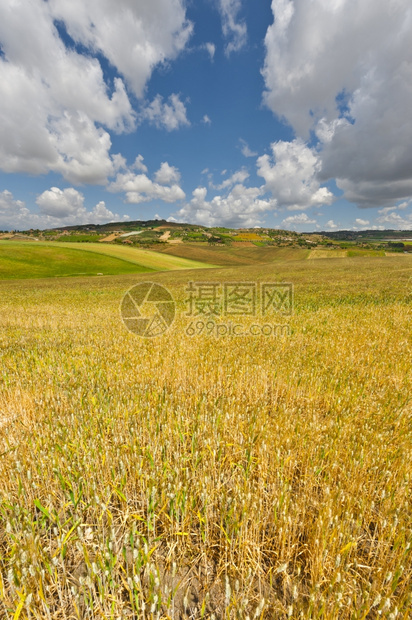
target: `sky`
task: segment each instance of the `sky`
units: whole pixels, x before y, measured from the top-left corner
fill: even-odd
[[[412,4],[407,0],[168,0],[2,0],[0,4],[0,230],[21,230],[126,220],[165,219],[211,226],[284,228],[300,232],[347,229],[412,229]]]

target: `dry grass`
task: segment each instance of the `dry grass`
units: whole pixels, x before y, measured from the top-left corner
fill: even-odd
[[[306,258],[311,250],[292,247],[283,247],[281,248],[272,246],[262,247],[258,247],[251,242],[239,242],[233,241],[230,246],[204,244],[200,242],[192,243],[186,243],[175,246],[171,246],[170,242],[163,247],[159,248],[159,252],[173,256],[186,258],[222,266],[241,266],[271,263],[275,261],[294,260],[300,260]]]
[[[234,237],[235,240],[244,241],[258,241],[263,239],[261,238],[267,238],[267,235],[260,235],[256,233],[247,233],[243,232],[245,233],[239,233],[235,236]]]
[[[409,279],[412,269],[409,257],[304,262],[242,269],[242,279],[294,281],[296,305],[289,338],[242,337],[238,338],[192,337],[185,335],[184,286],[188,279],[240,279],[237,269],[151,275],[151,279],[169,285],[178,299],[180,311],[172,329],[157,340],[139,339],[126,331],[118,317],[121,296],[131,285],[148,276],[2,283],[0,474],[0,617],[10,619],[132,618],[155,619],[207,618],[211,619],[302,618],[346,619],[409,618],[411,613],[412,548],[410,492],[411,432],[411,321]]]
[[[347,250],[331,249],[314,249],[310,251],[308,259],[313,259],[336,258],[345,258],[349,255]]]

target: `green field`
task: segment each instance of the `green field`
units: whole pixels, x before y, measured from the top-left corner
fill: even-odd
[[[205,261],[182,257],[174,256],[165,256],[157,251],[149,250],[127,246],[99,243],[91,243],[86,245],[71,243],[70,247],[75,247],[87,251],[114,257],[146,267],[156,270],[194,269],[199,268],[213,267],[214,265]],[[62,247],[66,247],[65,243],[61,242],[54,242],[53,245]]]
[[[96,243],[27,242],[0,241],[0,279],[58,277],[56,276],[112,275],[130,273],[148,272],[164,270],[203,268],[207,266],[191,260],[165,256],[148,250]]]
[[[385,251],[381,249],[369,249],[356,248],[352,249],[348,249],[348,256],[351,257],[357,257],[357,256],[361,257],[370,256],[370,257],[375,256],[381,256],[381,257],[385,255]]]
[[[110,275],[154,271],[148,267],[130,263],[113,256],[88,252],[83,250],[85,244],[79,243],[80,249],[72,248],[76,244],[71,243],[57,248],[54,244],[6,241],[0,241],[0,279],[60,277],[64,276],[105,275]]]
[[[411,619],[412,610],[412,480],[410,468],[412,457],[412,255],[387,257],[348,257],[343,260],[292,259],[213,269],[124,274],[94,277],[5,280],[0,282],[0,600],[0,617],[6,620],[138,619],[147,620],[344,620]],[[220,285],[219,295],[225,286],[293,283],[295,307],[290,315],[256,306],[255,314],[238,315],[189,313],[190,282]],[[170,328],[159,337],[140,337],[127,330],[120,316],[121,300],[130,287],[149,279],[168,288],[176,303],[176,316]],[[215,327],[238,323],[244,331],[241,335],[224,334]],[[255,325],[287,326],[286,332],[250,331]],[[90,256],[115,259],[89,252]]]

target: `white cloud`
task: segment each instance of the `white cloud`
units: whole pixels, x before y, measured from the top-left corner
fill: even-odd
[[[237,184],[242,184],[250,176],[248,172],[244,167],[234,173],[228,178],[223,181],[222,183],[216,186],[211,183],[210,182],[210,186],[215,189],[220,190],[228,188],[233,186]],[[228,172],[224,169],[221,174],[224,175]]]
[[[74,112],[71,114],[65,113],[58,119],[50,122],[51,133],[50,143],[58,154],[57,160],[52,169],[60,173],[70,182],[74,184],[88,183],[105,185],[108,176],[112,175],[114,170],[113,162],[109,155],[111,140],[109,134],[101,128],[97,128],[93,122],[84,114]]]
[[[168,97],[168,102],[164,102],[162,96],[158,95],[153,99],[153,101],[144,108],[141,114],[141,119],[146,120],[158,128],[162,128],[168,131],[175,130],[182,126],[189,126],[190,122],[187,118],[187,111],[184,103],[182,102],[177,94],[173,94]]]
[[[288,228],[293,228],[293,229],[311,224],[316,224],[316,220],[310,219],[306,213],[301,213],[296,215],[287,217],[281,222],[281,226]]]
[[[139,98],[143,95],[145,85],[156,65],[176,56],[185,46],[192,28],[186,20],[183,0],[143,0],[137,3],[126,0],[91,0],[86,3],[76,0],[67,3],[63,0],[29,0],[23,3],[5,0],[0,5],[0,37],[2,53],[0,57],[0,82],[3,86],[0,101],[0,168],[6,172],[44,174],[50,171],[59,172],[72,183],[105,183],[108,175],[113,174],[115,163],[109,155],[111,144],[109,131],[120,132],[135,128],[136,117],[126,91],[124,80]],[[119,76],[114,78],[113,84],[107,82],[96,54],[101,54],[117,69]],[[84,45],[88,52],[78,53],[75,47],[66,47],[55,24],[57,19],[76,43]],[[174,122],[166,115],[165,123],[168,128]],[[179,118],[179,109],[174,109],[172,116]]]
[[[285,119],[301,137],[308,138],[311,130],[315,131],[322,144],[320,152],[322,167],[319,172],[321,180],[334,178],[347,199],[362,207],[383,206],[412,195],[412,125],[409,120],[412,101],[412,47],[409,42],[412,25],[412,7],[409,0],[359,0],[356,6],[356,19],[354,19],[354,4],[349,0],[272,0],[272,8],[275,18],[266,35],[266,57],[263,72],[266,86],[265,103],[279,116]]]
[[[242,7],[241,0],[219,0],[218,6],[221,15],[223,35],[228,41],[225,47],[225,52],[228,57],[233,52],[239,51],[246,44],[247,38],[247,28],[245,22],[238,20],[238,14]]]
[[[185,19],[185,3],[181,0],[139,0],[138,2],[130,0],[72,0],[49,0],[53,18],[63,20],[70,36],[90,50],[102,53],[125,78],[137,97],[143,97],[145,86],[155,66],[167,59],[174,59],[184,48],[192,32],[192,24]]]
[[[398,208],[395,206],[391,206],[393,207],[385,207],[381,209],[378,210],[379,215],[380,214],[384,214],[384,215],[391,212],[392,211],[396,210]]]
[[[62,190],[56,187],[53,187],[49,190],[45,191],[37,198],[36,202],[40,208],[40,214],[47,215],[58,218],[66,218],[77,214],[84,211],[84,196],[78,191],[73,188],[69,188]]]
[[[216,49],[216,48],[215,44],[211,42],[207,42],[201,47],[206,50],[209,55],[211,60],[213,61]]]
[[[107,208],[104,201],[100,201],[86,217],[85,219],[91,218],[90,221],[92,223],[103,223],[113,221],[126,221],[130,219],[129,215],[120,216],[116,213],[114,213]]]
[[[403,216],[393,211],[382,214],[375,221],[380,225],[385,228],[403,230],[412,230],[412,214],[410,213]]]
[[[202,122],[205,124],[210,125],[212,122],[208,115],[205,114],[203,117]]]
[[[49,226],[53,223],[57,226],[64,224],[69,225],[95,223],[95,224],[129,219],[129,216],[122,216],[107,209],[104,201],[101,201],[89,212],[84,205],[84,195],[73,188],[67,188],[63,190],[53,186],[50,190],[45,191],[37,197],[36,202],[40,209],[40,216],[48,216],[45,220]]]
[[[180,173],[176,167],[170,165],[166,162],[162,162],[160,168],[155,174],[155,181],[160,184],[165,185],[172,183],[179,183],[180,179]]]
[[[360,218],[356,218],[355,223],[359,226],[367,226],[371,223],[367,220],[365,220]]]
[[[248,188],[240,184],[236,184],[226,196],[218,195],[209,200],[206,199],[207,191],[206,187],[198,187],[193,192],[191,201],[187,203],[177,212],[173,214],[173,221],[196,223],[207,226],[250,227],[263,224],[263,217],[266,212],[276,209],[276,200],[264,198],[264,187],[254,187]]]
[[[148,170],[146,166],[143,162],[144,160],[143,156],[139,154],[136,158],[134,164],[130,167],[133,169],[146,173]],[[123,167],[126,169],[126,166]]]
[[[305,145],[301,139],[296,139],[291,142],[279,141],[271,144],[272,157],[266,154],[257,159],[258,174],[264,178],[267,188],[277,200],[279,205],[286,207],[290,210],[299,210],[313,206],[328,205],[334,200],[333,194],[326,188],[321,186],[317,179],[321,164],[317,153]]]
[[[326,226],[326,230],[335,230],[339,227],[338,226],[332,219],[328,221],[325,226]]]
[[[26,207],[24,202],[20,200],[15,200],[11,192],[5,190],[0,193],[0,229],[15,229],[19,230],[26,226],[31,227],[27,223],[30,213]]]
[[[259,154],[256,152],[252,151],[246,141],[242,139],[239,140],[242,146],[241,149],[241,151],[244,156],[245,157],[249,158],[250,157],[255,157]]]
[[[31,228],[40,229],[88,223],[95,224],[129,219],[129,216],[122,216],[107,209],[104,201],[100,201],[92,210],[88,211],[84,204],[84,195],[73,188],[69,188],[62,190],[56,187],[44,192],[37,198],[36,202],[39,207],[39,212],[35,213],[28,209],[23,201],[14,199],[12,193],[6,190],[0,193],[0,228],[24,230]]]
[[[157,199],[169,203],[177,202],[185,199],[185,194],[179,185],[180,179],[180,173],[177,168],[168,164],[168,162],[163,162],[154,175],[154,181],[149,178],[146,173],[135,174],[134,169],[147,171],[147,167],[143,165],[143,158],[139,156],[132,167],[124,172],[119,172],[116,176],[115,180],[108,186],[108,191],[115,193],[125,193],[125,203],[136,204]]]

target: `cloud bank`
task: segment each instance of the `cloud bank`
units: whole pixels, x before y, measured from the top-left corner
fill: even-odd
[[[412,106],[412,47],[410,43],[410,34],[412,30],[412,7],[409,0],[359,0],[355,5],[349,0],[272,0],[274,23],[268,28],[265,40],[266,56],[262,72],[265,82],[264,102],[273,112],[292,126],[298,137],[308,140],[315,133],[319,141],[319,159],[322,164],[317,176],[320,181],[334,179],[346,198],[362,207],[380,206],[412,196],[412,125],[410,121],[410,110]]]
[[[34,213],[26,207],[24,201],[18,200],[13,197],[12,193],[6,190],[0,193],[0,220],[2,228],[20,230],[54,228],[68,226],[74,224],[100,224],[112,221],[118,221],[131,219],[127,216],[122,216],[109,210],[106,206],[104,201],[100,201],[93,209],[88,210],[84,203],[85,199],[82,193],[72,188],[63,189],[52,187],[41,194],[36,200],[39,209],[39,213]]]
[[[183,0],[91,0],[87,2],[56,0],[28,0],[24,3],[5,0],[0,4],[0,82],[3,86],[0,101],[0,169],[6,172],[45,174],[51,171],[59,173],[72,184],[104,184],[115,169],[110,155],[111,143],[110,131],[119,133],[134,130],[137,118],[132,106],[128,90],[138,98],[143,98],[146,84],[155,66],[176,57],[184,48],[192,32],[192,24],[186,20]],[[187,122],[185,107],[176,94],[166,102],[156,97],[142,117],[170,131]],[[111,64],[118,74],[111,83],[105,76],[99,55]]]

